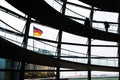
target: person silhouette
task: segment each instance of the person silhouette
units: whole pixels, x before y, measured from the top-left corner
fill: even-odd
[[[106,32],[108,32],[108,28],[110,27],[109,23],[105,21],[104,24]]]
[[[90,26],[90,23],[89,18],[86,18],[84,24],[86,26]]]

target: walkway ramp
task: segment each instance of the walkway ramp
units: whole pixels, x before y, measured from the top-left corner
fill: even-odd
[[[74,62],[63,60],[59,59],[61,60],[58,60],[52,56],[45,55],[41,54],[39,54],[30,50],[28,50],[19,46],[16,45],[0,37],[0,47],[1,45],[0,50],[0,56],[1,58],[10,59],[22,62],[30,63],[35,64],[43,65],[55,67],[58,67],[59,64],[59,67],[63,68],[67,68],[75,70],[79,70],[86,71],[89,69],[93,71],[119,71],[120,69],[117,67],[112,67],[102,66],[92,65],[88,66],[88,64],[86,64]]]
[[[119,34],[109,33],[95,29],[88,27],[90,26],[85,26],[77,22],[76,22],[69,18],[63,15],[54,9],[43,0],[28,0],[30,1],[22,0],[5,0],[15,7],[24,13],[39,21],[40,24],[46,25],[53,28],[61,30],[59,29],[61,29],[66,32],[74,34],[80,36],[89,37],[100,40],[104,40],[111,41],[120,42],[120,36]],[[84,0],[87,1],[93,1],[91,0]],[[112,1],[114,1],[112,0],[110,0]],[[117,0],[114,0],[115,1]]]

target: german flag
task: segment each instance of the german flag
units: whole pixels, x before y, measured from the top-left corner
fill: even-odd
[[[33,27],[33,36],[41,36],[43,32],[43,31],[35,27]]]

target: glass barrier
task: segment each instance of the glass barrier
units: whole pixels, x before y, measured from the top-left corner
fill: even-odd
[[[86,65],[88,61],[87,57],[87,54],[86,53],[82,53],[69,50],[63,49],[61,49],[62,53],[61,54],[61,59],[71,61],[81,63],[85,63]],[[57,50],[56,46],[52,46],[42,42],[39,42],[37,44],[39,43],[39,45],[43,45],[46,46],[46,47],[39,48],[32,45],[27,45],[27,49],[34,51],[40,54],[49,55],[54,56],[56,59],[57,55]],[[94,59],[95,58],[92,59],[91,57],[91,64],[97,65],[110,66],[117,67],[118,65],[118,61],[116,57],[116,59],[106,58],[100,59],[100,57],[99,59],[100,55],[97,60],[97,56],[93,56],[96,58]],[[5,39],[10,41],[20,46],[22,45],[22,41],[23,37],[20,37],[14,34],[10,34],[6,32],[4,32],[3,35],[1,33],[2,38],[4,34],[6,34],[5,38],[4,36]],[[11,37],[7,36],[8,35],[11,35],[15,37],[15,38]],[[16,38],[20,38],[22,40],[16,39]],[[48,45],[49,47],[50,48],[46,48]]]
[[[68,3],[66,7],[66,11],[65,15],[68,16],[75,21],[79,23],[84,24],[84,19],[86,19],[86,17],[89,18],[91,10],[89,9],[84,8],[80,7],[74,5],[74,6],[69,4]],[[94,19],[96,19],[97,19],[94,23],[94,20],[93,20],[92,24],[94,25],[91,27],[99,30],[105,31],[104,24],[105,23],[101,23],[102,22],[107,21],[109,22],[114,21],[113,23],[117,23],[116,19],[118,16],[118,14],[117,13],[113,13],[101,11],[96,11],[95,9],[94,13],[94,17],[93,15]],[[46,2],[59,12],[61,12],[61,10],[63,3],[59,0],[53,0],[50,2],[46,0]],[[110,23],[110,29],[109,27],[108,32],[114,33],[118,33],[117,29],[118,25],[119,24],[114,24]],[[110,15],[115,15],[111,17],[113,18],[109,18],[108,20],[106,20],[107,18],[106,17],[112,16]],[[97,20],[100,18],[100,20],[102,20],[104,21],[100,21],[100,22],[100,24]],[[102,17],[98,17],[99,16],[100,16]],[[79,5],[78,3],[77,5]],[[57,5],[57,9],[56,7]],[[90,6],[89,7],[90,9]]]
[[[30,39],[28,39],[28,41],[31,40],[30,42],[32,43],[29,45],[27,45],[27,49],[34,51],[41,54],[54,56],[56,59],[57,55],[57,44],[52,45],[48,45],[51,43],[46,44],[46,43],[42,41],[38,41]],[[86,63],[86,65],[88,61],[87,57],[87,54],[85,53],[76,52],[71,50],[61,49],[61,59],[67,60],[70,61],[82,63]],[[3,30],[4,29],[0,29],[0,36],[9,41],[20,46],[22,46],[23,37],[21,36],[16,35],[18,34],[12,33],[8,33],[5,29],[7,28],[7,25],[5,25],[1,22],[2,25],[0,26],[4,26],[1,28],[6,28]],[[107,59],[109,58],[99,59],[100,58],[92,59],[91,57],[91,64],[99,65],[112,66],[118,66],[118,60],[116,59]],[[41,47],[42,46],[37,47],[34,45],[32,44],[35,42],[37,42],[37,46],[38,44],[41,45],[43,46]]]

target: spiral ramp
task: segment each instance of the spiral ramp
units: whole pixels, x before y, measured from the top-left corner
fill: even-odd
[[[85,26],[72,20],[56,11],[43,0],[37,0],[35,1],[31,0],[28,2],[19,0],[5,0],[7,1],[12,5],[29,16],[34,18],[40,22],[40,24],[46,25],[53,28],[60,30],[61,28],[64,31],[80,36],[88,37],[100,40],[111,41],[116,42],[120,42],[120,36],[119,34],[109,33],[110,32],[106,33],[106,32],[95,29],[89,27],[85,27]],[[3,38],[0,38],[0,43],[1,47],[0,52],[1,53],[0,56],[2,58],[11,59],[17,61],[29,63],[41,65],[51,66],[54,67],[58,67],[58,64],[60,68],[67,68],[75,70],[85,71],[89,70],[94,71],[109,71],[118,72],[120,69],[117,67],[104,66],[94,65],[93,64],[89,65],[84,63],[80,63],[63,60],[59,59],[59,60],[53,56],[43,55],[44,54],[39,54],[30,50],[28,50],[22,47],[16,45],[8,41]],[[33,4],[35,4],[34,6],[30,6]],[[117,11],[116,9],[115,11]],[[6,49],[7,47],[7,51]],[[12,54],[9,54],[10,53]]]

